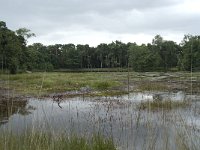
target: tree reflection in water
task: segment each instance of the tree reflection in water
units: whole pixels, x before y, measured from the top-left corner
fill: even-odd
[[[9,118],[10,117],[15,114],[26,115],[30,114],[32,109],[33,111],[35,108],[31,106],[27,106],[28,102],[27,100],[20,98],[8,98],[1,96],[0,103],[0,125],[4,124],[8,122]]]

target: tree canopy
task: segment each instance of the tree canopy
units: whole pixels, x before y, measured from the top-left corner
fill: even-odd
[[[162,36],[157,35],[153,38],[152,43],[138,45],[135,43],[124,43],[120,41],[114,41],[108,44],[102,43],[95,47],[90,47],[88,44],[84,45],[79,44],[75,45],[71,43],[67,44],[60,44],[50,45],[46,46],[40,43],[36,43],[27,46],[27,42],[28,38],[36,35],[29,30],[25,28],[21,28],[15,31],[15,32],[7,28],[6,23],[0,20],[0,62],[2,70],[6,69],[13,73],[17,73],[18,70],[43,70],[50,71],[54,69],[72,69],[95,68],[126,68],[128,65],[133,68],[134,71],[168,71],[173,68],[176,68],[180,70],[193,71],[200,71],[200,36],[185,35],[183,39],[182,43],[178,44],[173,41],[164,40]]]

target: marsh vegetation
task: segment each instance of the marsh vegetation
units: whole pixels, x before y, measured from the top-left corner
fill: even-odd
[[[196,81],[191,82],[191,73],[160,73],[156,72],[146,73],[142,73],[130,72],[130,94],[127,93],[127,72],[107,72],[57,73],[47,73],[38,73],[10,75],[1,75],[1,79],[4,84],[1,88],[1,119],[0,132],[5,133],[0,136],[3,148],[12,149],[52,149],[59,148],[84,149],[125,149],[129,150],[136,149],[172,149],[176,150],[189,149],[199,149],[200,133],[200,116],[199,73],[193,73],[192,79]],[[53,88],[48,90],[49,86]]]
[[[116,149],[112,141],[108,139],[104,139],[103,137],[96,135],[89,139],[89,138],[73,135],[69,136],[64,134],[56,135],[51,133],[35,132],[27,133],[18,135],[11,133],[7,132],[0,135],[0,149],[5,150],[3,149],[14,150],[56,150],[54,149],[63,150],[116,150]]]
[[[14,90],[18,93],[26,95],[42,96],[47,95],[53,93],[59,93],[73,91],[80,91],[84,87],[88,87],[91,95],[96,93],[97,91],[101,93],[107,94],[111,93],[119,93],[123,94],[127,92],[128,80],[127,78],[128,74],[127,72],[84,72],[80,73],[50,72],[39,72],[35,73],[25,73],[13,75],[1,74],[1,80],[0,89],[10,89]],[[158,72],[144,73],[130,72],[129,77],[130,91],[166,91],[170,92],[177,91],[185,91],[186,93],[190,93],[192,88],[192,93],[198,93],[200,89],[200,73],[197,72],[192,74],[192,79],[190,73],[186,72],[176,72],[166,73]],[[77,93],[73,93],[76,95]]]

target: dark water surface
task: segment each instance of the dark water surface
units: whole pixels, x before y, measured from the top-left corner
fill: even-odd
[[[20,133],[26,130],[45,130],[57,133],[74,133],[84,135],[89,135],[95,133],[100,133],[105,136],[113,138],[119,149],[142,149],[150,149],[148,148],[161,149],[166,148],[166,142],[168,149],[177,149],[177,141],[187,140],[187,144],[190,149],[196,149],[200,148],[200,96],[196,95],[187,95],[182,92],[172,93],[159,92],[157,93],[132,93],[128,95],[112,97],[82,97],[69,98],[62,100],[59,104],[50,98],[46,99],[41,99],[31,98],[26,101],[0,102],[0,132],[7,130],[12,130],[13,132]],[[168,99],[175,101],[180,101],[185,100],[190,102],[189,106],[185,108],[177,108],[169,110],[156,110],[152,111],[139,109],[140,102],[151,101],[158,97],[163,100]]]

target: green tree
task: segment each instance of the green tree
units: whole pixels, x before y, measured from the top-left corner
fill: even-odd
[[[162,64],[163,70],[168,71],[169,68],[176,67],[178,62],[178,46],[175,42],[171,41],[166,41],[162,43],[160,51],[160,55],[162,60]]]
[[[200,36],[185,35],[185,36],[181,44],[182,45],[182,49],[181,58],[179,62],[179,65],[182,70],[193,71],[193,70],[198,71],[200,70]]]
[[[179,51],[180,47],[174,42],[173,41],[169,41],[163,40],[163,39],[160,35],[156,35],[152,41],[151,51],[156,55],[156,57],[159,62],[158,69],[160,68],[160,69],[164,71],[168,71],[170,68],[178,66],[177,65],[178,61]]]
[[[90,66],[91,61],[90,60],[91,56],[90,49],[91,49],[89,45],[88,44],[84,45],[82,45],[78,44],[76,48],[77,48],[77,51],[79,55],[80,63],[80,68],[89,68]]]
[[[31,37],[36,36],[34,33],[31,33],[31,30],[26,28],[18,28],[20,29],[16,30],[16,34],[19,36],[21,36],[25,39],[27,40],[28,39]]]
[[[108,54],[108,49],[109,49],[107,44],[103,43],[102,42],[99,46],[98,44],[96,51],[97,59],[99,63],[99,65],[97,65],[97,67],[102,68],[107,67],[106,61],[106,57]]]
[[[158,62],[156,58],[156,57],[157,56],[152,53],[151,52],[146,45],[142,44],[144,45],[139,46],[136,44],[132,44],[129,48],[129,63],[132,68],[136,71],[142,71],[140,72],[147,71],[152,71],[155,67],[156,66],[158,65]]]
[[[71,68],[69,69],[79,68],[79,63],[80,65],[79,60],[80,62],[78,52],[76,49],[76,46],[73,44],[64,44],[66,45],[62,45],[61,49],[61,53],[60,62],[61,60],[60,66],[63,68]]]
[[[23,40],[18,37],[12,30],[10,30],[6,27],[6,23],[2,21],[0,21],[0,51],[1,61],[2,71],[4,67],[5,68],[10,70],[10,73],[14,74],[18,72],[17,71],[19,67],[20,62],[19,60],[22,54],[22,48],[24,43],[22,42]]]
[[[155,45],[159,46],[162,45],[163,41],[164,43],[163,37],[159,36],[161,35],[156,35],[152,41],[152,44]]]

